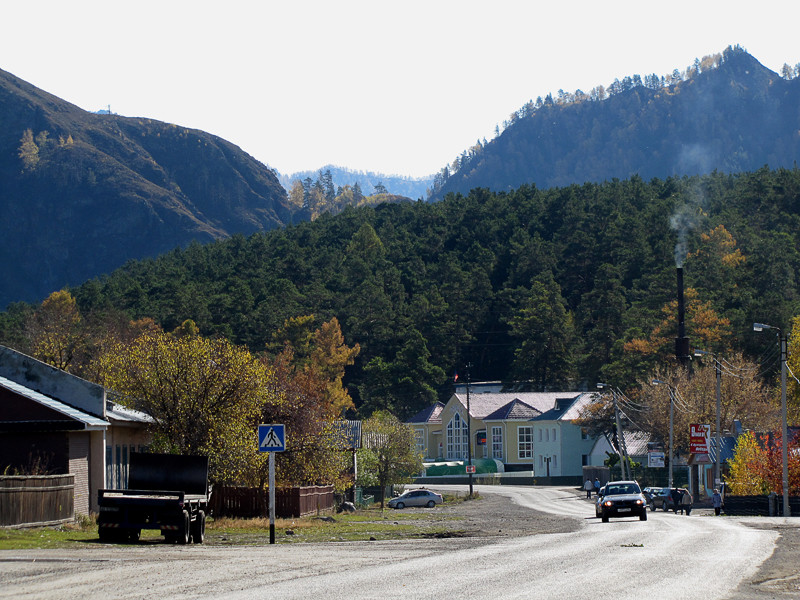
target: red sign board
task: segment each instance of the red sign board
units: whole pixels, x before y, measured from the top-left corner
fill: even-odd
[[[711,426],[704,424],[690,424],[690,452],[694,454],[708,454],[710,451]]]
[[[476,472],[476,468],[475,465],[466,465],[466,473],[474,473]]]

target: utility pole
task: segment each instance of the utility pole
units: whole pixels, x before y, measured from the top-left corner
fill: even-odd
[[[468,463],[469,493],[469,497],[473,498],[473,480],[472,457],[472,453],[471,448],[472,444],[471,431],[470,395],[470,376],[471,362],[466,365],[467,374],[467,426],[468,442],[467,446],[468,454]]]
[[[782,426],[782,476],[783,498],[783,516],[787,517],[791,516],[791,508],[789,502],[788,448],[787,401],[787,341],[786,334],[781,331],[780,336],[781,362],[781,404]]]
[[[614,389],[612,386],[612,398],[614,407],[618,442],[618,452],[620,456],[621,474],[623,480],[628,480],[629,478],[626,464],[627,460],[626,453],[624,449],[624,436],[621,424],[617,400],[616,394]]]

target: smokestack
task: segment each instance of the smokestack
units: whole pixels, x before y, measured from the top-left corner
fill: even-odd
[[[677,271],[678,322],[678,329],[677,336],[675,340],[675,348],[676,358],[682,366],[687,367],[690,359],[689,348],[689,339],[686,335],[685,322],[684,290],[683,275],[683,268],[678,266]]]

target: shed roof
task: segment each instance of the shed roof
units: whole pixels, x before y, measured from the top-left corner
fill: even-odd
[[[106,420],[101,419],[57,400],[28,388],[3,377],[0,377],[0,387],[4,388],[18,395],[56,411],[83,425],[82,429],[89,430],[102,430],[107,428],[109,424]]]

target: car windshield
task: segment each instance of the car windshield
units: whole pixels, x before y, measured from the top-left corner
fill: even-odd
[[[640,492],[639,488],[634,484],[622,484],[618,485],[608,485],[607,495],[615,495],[632,494],[636,494]]]

